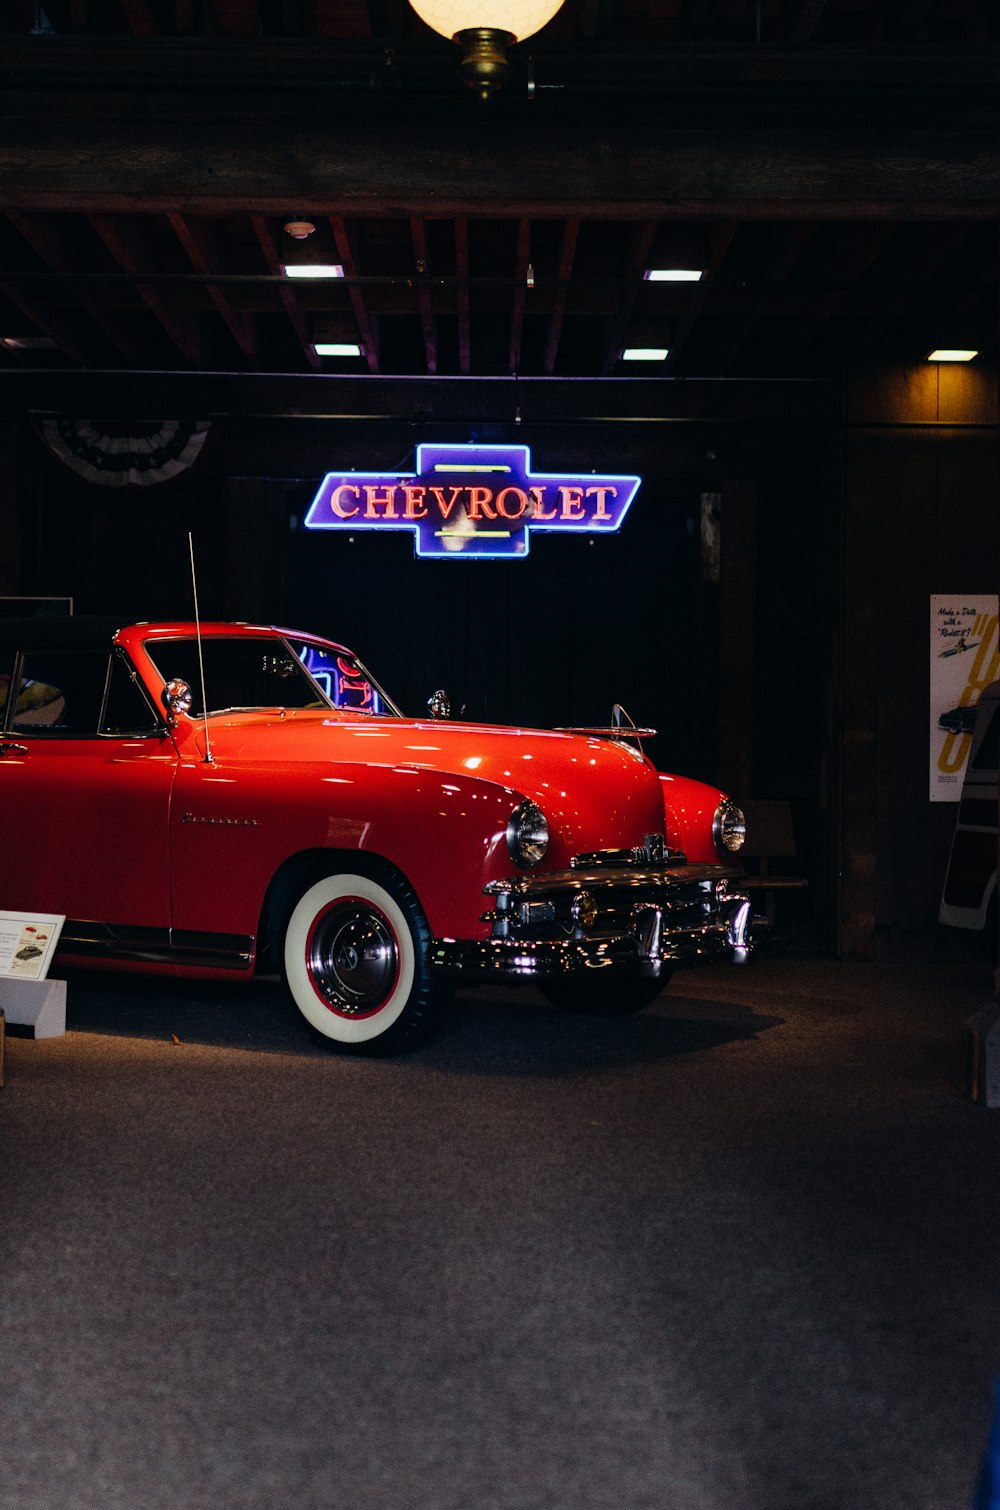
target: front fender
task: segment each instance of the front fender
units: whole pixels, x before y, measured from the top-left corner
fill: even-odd
[[[665,832],[668,845],[683,852],[692,863],[718,864],[720,857],[713,839],[713,821],[716,809],[725,796],[721,790],[711,785],[689,778],[659,772],[664,808]]]
[[[415,889],[434,935],[479,936],[485,932],[483,886],[513,869],[506,842],[507,824],[522,794],[515,789],[482,778],[442,773],[426,768],[355,763],[273,766],[238,771],[204,763],[183,765],[178,773],[170,815],[170,839],[173,927],[213,932],[255,933],[265,893],[274,874],[294,855],[321,850],[356,851],[381,857],[398,869]]]

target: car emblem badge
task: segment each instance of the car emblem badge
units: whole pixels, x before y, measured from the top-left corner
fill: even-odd
[[[260,826],[258,820],[250,818],[218,817],[200,816],[188,812],[183,815],[181,820],[182,824],[193,824],[224,827],[255,827]]]
[[[664,836],[660,834],[649,834],[645,836],[644,846],[648,862],[655,866],[661,866],[664,862]]]

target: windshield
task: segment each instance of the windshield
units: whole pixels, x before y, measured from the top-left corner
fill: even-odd
[[[334,645],[277,637],[208,637],[202,641],[206,695],[209,713],[264,708],[323,708],[329,706],[362,714],[400,716],[397,710],[353,655]],[[147,651],[165,682],[177,677],[188,684],[192,692],[191,717],[203,716],[197,639],[180,638],[147,643]]]
[[[206,637],[202,643],[206,697],[209,712],[266,708],[323,708],[329,705],[322,691],[310,677],[287,643],[281,637]],[[146,643],[148,652],[165,683],[177,677],[188,684],[192,693],[191,716],[202,717],[201,678],[197,640],[180,638]]]
[[[323,690],[335,707],[380,716],[401,716],[400,712],[357,659],[342,648],[328,643],[323,644],[290,636],[288,641],[303,665]]]

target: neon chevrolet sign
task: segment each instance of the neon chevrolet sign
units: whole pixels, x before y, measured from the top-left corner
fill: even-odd
[[[520,558],[528,555],[534,531],[613,533],[619,529],[642,480],[638,477],[534,473],[528,446],[425,444],[418,445],[415,473],[330,473],[325,477],[303,522],[309,529],[409,529],[415,537],[415,555],[420,558]]]

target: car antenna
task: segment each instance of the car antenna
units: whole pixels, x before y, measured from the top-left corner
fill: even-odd
[[[188,536],[197,642],[205,739],[205,763],[214,763],[210,743],[202,643],[193,542],[193,533],[189,531]]]

